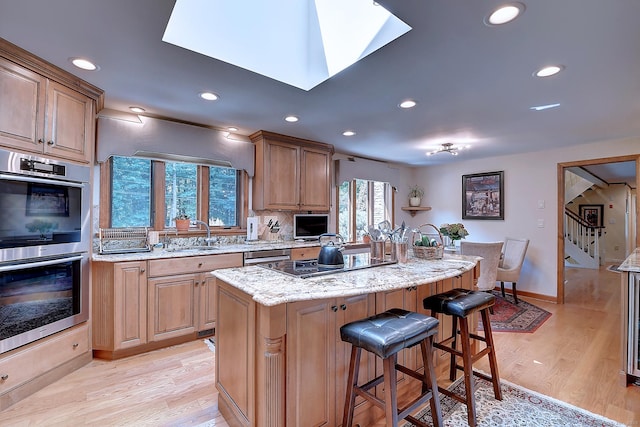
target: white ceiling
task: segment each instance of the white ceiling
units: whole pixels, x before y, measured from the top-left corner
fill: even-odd
[[[382,5],[412,27],[411,31],[307,92],[300,89],[162,41],[174,0],[0,0],[0,36],[105,90],[107,108],[124,111],[131,105],[144,107],[150,115],[171,118],[224,129],[235,125],[244,136],[261,129],[333,144],[338,152],[411,165],[428,165],[630,137],[640,137],[640,0],[527,0],[525,13],[514,22],[498,27],[487,27],[482,21],[502,0],[378,0]],[[424,154],[442,142],[468,142],[473,148],[455,157],[445,153],[429,157]],[[97,62],[101,70],[92,72],[75,69],[68,59],[80,55]],[[534,70],[553,63],[566,67],[562,73],[546,79],[532,77]],[[243,30],[258,34],[269,32],[270,21],[248,26]],[[221,97],[217,102],[205,102],[197,96],[201,91],[213,91]],[[417,108],[402,110],[396,105],[408,97],[418,101]],[[560,102],[559,108],[536,112],[529,107]],[[282,119],[290,113],[299,116],[301,121],[291,124]],[[258,0],[244,0],[248,14]],[[210,16],[210,26],[224,20],[224,16]],[[348,138],[340,134],[348,128],[358,133]]]

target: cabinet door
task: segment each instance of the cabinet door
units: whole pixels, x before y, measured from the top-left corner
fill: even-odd
[[[340,335],[340,327],[345,324],[366,318],[375,313],[375,294],[367,294],[338,299],[334,307],[338,309],[336,313],[337,317],[336,332],[336,372],[334,376],[336,380],[336,391],[335,398],[336,416],[334,425],[338,426],[342,424],[351,352],[351,344],[343,342]],[[366,351],[362,351],[359,371],[358,384],[363,384],[375,378],[375,369],[376,357]],[[354,416],[354,424],[367,425],[373,424],[374,420],[367,418],[371,416],[371,409],[367,410],[371,406],[365,405],[367,401],[357,395]]]
[[[208,274],[205,274],[200,276],[199,285],[197,281],[195,285],[199,287],[199,314],[198,331],[214,329],[216,324],[216,310],[215,299],[217,282],[216,278]]]
[[[146,261],[135,262],[115,263],[114,268],[114,328],[114,350],[138,346],[147,343],[147,286]]]
[[[9,147],[34,152],[42,152],[42,147],[37,141],[42,138],[44,116],[44,89],[46,85],[46,78],[24,69],[9,61],[0,58],[0,144]]]
[[[327,151],[313,150],[304,147],[301,151],[301,170],[302,172],[300,184],[300,210],[324,210],[328,211],[330,208],[330,190],[331,186],[330,169],[331,154]]]
[[[284,209],[297,210],[299,205],[299,184],[300,180],[299,157],[299,147],[270,141],[265,147],[264,186],[264,199],[265,209]]]
[[[288,304],[287,309],[287,341],[286,345],[287,373],[286,395],[295,397],[295,400],[289,400],[286,410],[286,425],[295,426],[330,426],[334,425],[336,407],[335,390],[336,377],[335,373],[336,347],[335,335],[336,327],[336,313],[332,309],[336,304],[335,299],[306,301]]]
[[[196,333],[196,328],[196,282],[200,276],[199,274],[187,274],[181,275],[148,279],[148,334],[150,341],[157,341],[189,334]]]
[[[50,80],[47,87],[47,106],[46,129],[44,151],[54,156],[86,163],[92,162],[92,144],[87,143],[92,139],[93,127],[93,101],[88,97]]]

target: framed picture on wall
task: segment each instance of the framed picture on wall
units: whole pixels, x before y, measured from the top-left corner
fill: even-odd
[[[579,204],[579,214],[581,218],[585,220],[590,226],[595,227],[603,227],[603,204]]]
[[[504,192],[503,188],[504,182],[504,171],[464,175],[462,177],[462,219],[504,220]]]

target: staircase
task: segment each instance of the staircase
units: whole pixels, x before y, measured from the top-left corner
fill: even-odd
[[[594,269],[600,268],[600,245],[601,227],[595,227],[591,226],[583,219],[565,207],[564,222],[565,258],[565,266]]]

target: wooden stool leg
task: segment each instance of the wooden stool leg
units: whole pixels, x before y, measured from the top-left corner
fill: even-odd
[[[491,324],[490,325],[488,310],[485,309],[481,311],[482,320],[486,344],[490,349],[488,354],[490,366],[492,382],[494,391],[494,395],[497,400],[502,400],[502,395],[497,360],[495,352],[495,348],[492,335]]]
[[[398,422],[397,393],[396,391],[397,379],[397,374],[395,369],[397,357],[397,353],[395,353],[383,360],[383,368],[385,395],[385,405],[386,427],[398,427]]]
[[[355,395],[355,386],[356,388],[359,372],[361,351],[360,347],[352,346],[347,386],[342,427],[351,427],[353,419],[356,393]]]
[[[476,414],[474,394],[475,390],[472,369],[472,358],[471,343],[470,339],[468,321],[466,317],[460,319],[460,337],[462,346],[464,369],[464,377],[466,398],[466,402],[468,417],[468,423],[470,427],[475,427],[477,423],[476,420]]]
[[[432,395],[430,403],[433,426],[438,427],[443,426],[442,414],[435,371],[433,357],[433,336],[430,336],[421,343],[421,348],[424,367],[424,375],[423,392],[426,392],[426,387],[430,388]]]
[[[450,363],[449,378],[452,382],[456,379],[457,375],[457,371],[456,367],[457,363],[456,360],[456,356],[453,352],[450,355]],[[451,348],[455,350],[457,342],[458,332],[457,316],[452,316],[452,334],[453,340],[451,343]]]

